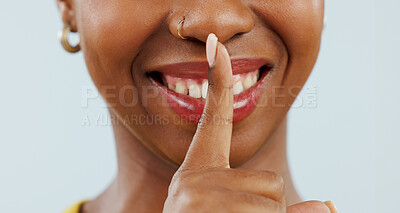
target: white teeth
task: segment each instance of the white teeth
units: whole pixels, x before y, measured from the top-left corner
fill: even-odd
[[[189,96],[193,97],[194,98],[200,98],[202,96],[200,87],[196,84],[191,84],[189,87]]]
[[[244,79],[243,86],[245,90],[246,90],[252,86],[252,80],[250,75],[247,75],[245,81]]]
[[[168,83],[168,87],[170,90],[174,90],[175,92],[175,86],[172,84]]]
[[[255,85],[257,82],[257,78],[258,80],[257,76],[253,76],[252,79],[252,85]]]
[[[188,90],[186,86],[182,83],[180,82],[179,81],[176,85],[176,92],[182,94],[186,95],[188,94]]]
[[[167,76],[165,82],[166,85],[169,89],[181,94],[188,95],[194,98],[201,98],[206,99],[207,97],[208,88],[209,84],[207,79],[203,79],[200,82],[198,79],[194,79],[175,77]],[[250,73],[242,74],[238,74],[234,79],[234,83],[233,92],[235,96],[241,93],[250,88],[256,84],[258,80],[259,73],[252,72]]]
[[[236,95],[242,93],[244,90],[243,86],[241,81],[238,82],[234,85],[233,90],[234,95]]]
[[[201,88],[201,97],[205,99],[207,98],[208,86],[208,80],[204,80],[206,81],[203,81]]]

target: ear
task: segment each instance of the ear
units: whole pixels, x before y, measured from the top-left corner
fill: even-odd
[[[76,14],[73,0],[56,0],[58,8],[60,12],[62,20],[64,24],[70,24],[71,26],[71,31],[73,32],[77,32]]]

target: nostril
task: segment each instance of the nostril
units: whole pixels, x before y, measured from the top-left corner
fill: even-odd
[[[242,32],[238,32],[240,33],[237,33],[233,36],[238,36],[238,37],[246,33]]]
[[[238,38],[244,35],[245,34],[247,33],[244,32],[241,32],[234,34],[231,39]]]

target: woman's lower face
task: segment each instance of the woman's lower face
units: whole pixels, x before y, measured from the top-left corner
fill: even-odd
[[[284,118],[291,105],[310,74],[318,55],[323,24],[323,0],[295,0],[291,1],[271,0],[173,0],[141,0],[137,1],[125,0],[112,1],[108,0],[76,0],[73,2],[75,26],[81,37],[81,44],[89,72],[94,82],[111,109],[131,132],[146,146],[165,160],[177,164],[182,162],[196,129],[196,124],[200,118],[206,96],[207,74],[208,69],[206,57],[205,44],[209,32],[216,34],[220,42],[225,45],[231,57],[234,80],[234,123],[230,158],[232,166],[240,165],[253,156],[268,139]],[[177,33],[177,29],[186,39],[181,39]],[[178,23],[184,19],[183,24],[178,27]]]

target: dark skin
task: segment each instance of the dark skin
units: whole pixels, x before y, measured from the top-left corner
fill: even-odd
[[[323,25],[324,0],[302,0],[292,1],[270,0],[173,0],[141,0],[137,1],[125,0],[114,1],[106,0],[57,0],[63,23],[71,23],[72,31],[80,33],[81,46],[90,75],[109,107],[110,114],[118,121],[113,123],[118,159],[118,174],[110,186],[98,197],[83,206],[82,212],[194,212],[212,210],[219,212],[229,212],[233,210],[243,212],[331,212],[330,206],[318,201],[301,203],[292,182],[286,158],[286,114],[310,74],[318,55]],[[174,112],[164,105],[161,95],[152,93],[153,85],[146,74],[161,65],[174,63],[206,60],[206,40],[209,33],[215,33],[219,40],[215,67],[209,70],[208,80],[215,83],[209,89],[209,97],[213,96],[225,104],[214,104],[207,102],[203,117],[219,115],[229,119],[232,115],[232,71],[230,65],[230,59],[249,57],[262,57],[270,59],[272,66],[269,82],[256,109],[245,119],[237,123],[228,122],[223,124],[206,119],[199,125],[184,122],[163,124],[151,122],[143,123],[129,122],[124,118],[134,115],[152,116],[160,115],[172,120],[177,118]],[[188,40],[180,39],[176,31],[178,23],[185,16],[185,21],[182,33]],[[135,104],[127,106],[127,102],[137,100]]]

